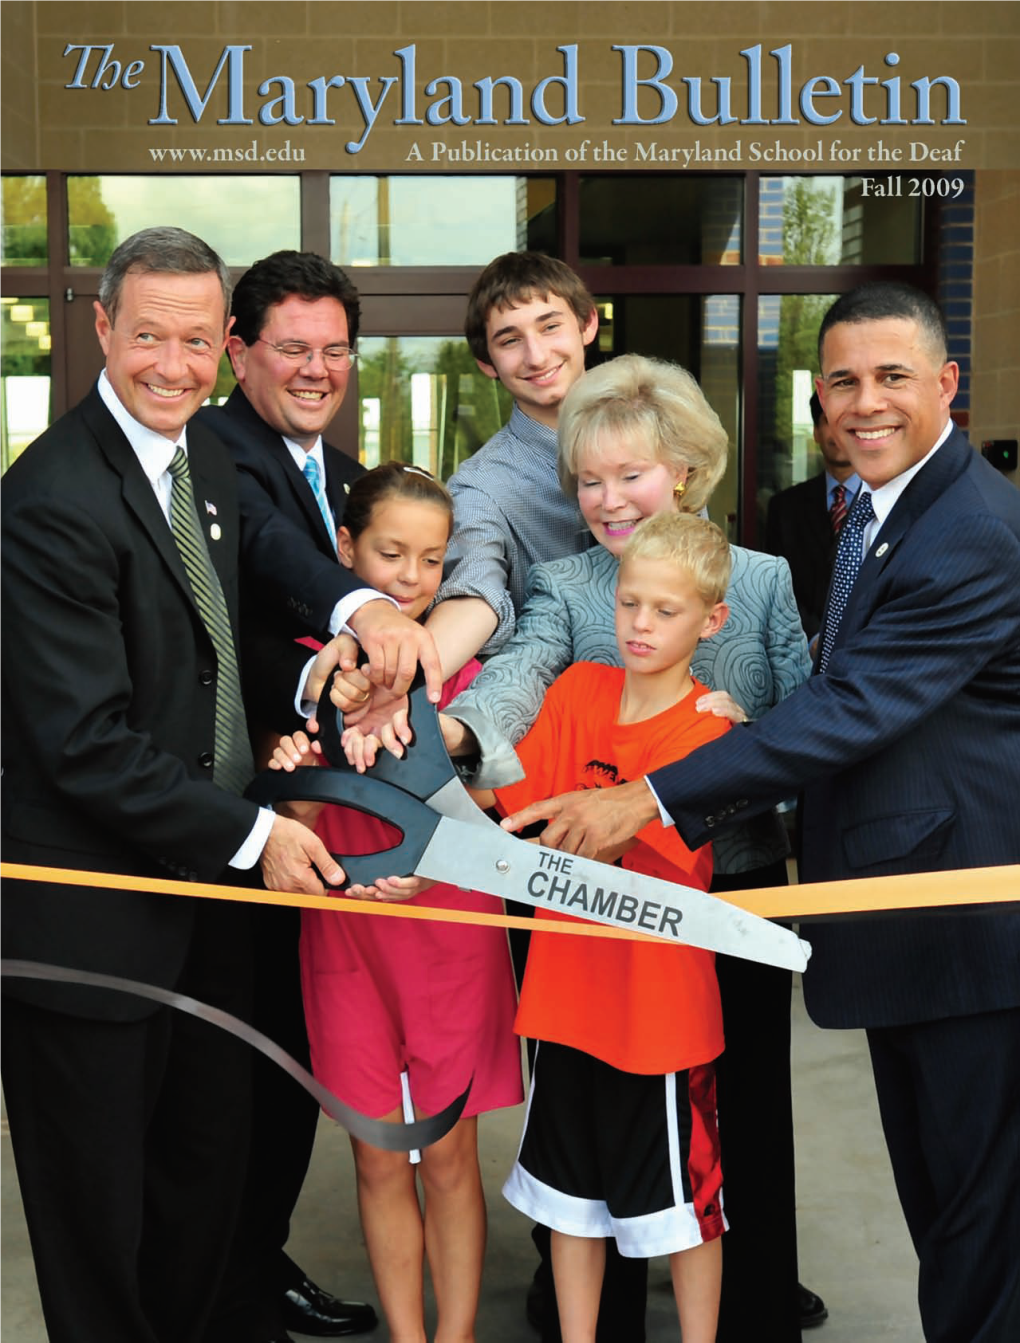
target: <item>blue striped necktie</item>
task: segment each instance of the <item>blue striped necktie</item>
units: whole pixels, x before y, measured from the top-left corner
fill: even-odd
[[[303,475],[311,488],[335,549],[337,540],[335,523],[325,491],[321,473],[316,459],[308,452],[302,468]]]
[[[870,492],[862,489],[843,524],[833,572],[832,582],[819,662],[819,672],[826,669],[840,623],[863,558],[863,537],[868,523],[875,518]]]
[[[216,784],[234,793],[241,794],[255,773],[243,707],[234,641],[224,594],[198,521],[187,455],[179,445],[169,467],[173,482],[171,495],[170,524],[203,623],[215,649],[217,664],[213,779]]]

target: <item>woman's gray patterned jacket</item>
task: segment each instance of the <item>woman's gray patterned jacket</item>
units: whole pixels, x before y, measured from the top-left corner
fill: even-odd
[[[499,786],[521,777],[520,766],[509,746],[518,743],[536,719],[547,688],[561,672],[578,660],[620,666],[614,631],[614,595],[619,562],[599,544],[584,553],[533,566],[528,576],[526,598],[514,635],[446,712],[472,729],[480,744],[482,760],[478,772],[467,781],[480,787]],[[700,643],[692,661],[692,674],[713,690],[726,690],[752,719],[759,717],[808,678],[811,664],[794,597],[786,560],[733,546],[732,575],[727,597],[731,614],[720,633]],[[788,850],[784,830],[773,812],[731,828],[713,844],[716,869],[722,873],[742,873],[780,859]]]

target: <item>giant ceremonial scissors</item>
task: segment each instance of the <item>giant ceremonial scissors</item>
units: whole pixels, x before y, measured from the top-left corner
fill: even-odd
[[[401,759],[381,751],[369,772],[361,775],[348,765],[341,746],[342,716],[330,703],[328,682],[317,711],[325,768],[264,772],[250,786],[246,795],[263,805],[296,800],[338,803],[369,814],[398,828],[401,842],[371,855],[334,855],[352,883],[369,885],[382,876],[411,874],[659,938],[795,970],[805,969],[811,946],[786,929],[698,890],[612,865],[533,845],[504,831],[475,804],[460,781],[444,744],[435,707],[428,701],[423,683],[409,695],[409,722],[414,736]]]

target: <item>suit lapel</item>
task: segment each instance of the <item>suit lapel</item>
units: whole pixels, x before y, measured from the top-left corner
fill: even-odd
[[[897,501],[864,558],[846,605],[834,645],[838,647],[848,634],[860,627],[873,609],[879,579],[913,525],[953,484],[967,467],[972,449],[965,435],[955,427],[948,439],[910,483]]]
[[[235,503],[236,482],[235,469],[217,439],[214,444],[216,451],[210,451],[210,442],[202,425],[193,422],[187,427],[188,452],[193,491],[200,529],[205,539],[207,549],[228,601],[235,580],[239,547],[239,520]]]
[[[260,417],[239,386],[234,389],[224,409],[241,425],[246,433],[264,449],[276,466],[320,547],[329,555],[333,554],[333,543],[310,487],[294,460],[283,438]],[[342,516],[342,505],[338,515]]]
[[[97,389],[93,389],[82,405],[82,414],[101,451],[121,479],[124,501],[147,535],[190,604],[194,607],[194,598],[176,543],[152,486],[127,438],[103,402]]]

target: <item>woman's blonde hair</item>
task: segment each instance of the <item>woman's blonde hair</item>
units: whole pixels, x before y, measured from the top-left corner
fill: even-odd
[[[693,377],[680,366],[634,354],[627,354],[602,364],[579,378],[563,400],[558,418],[559,474],[565,494],[577,496],[577,467],[584,452],[597,452],[610,434],[641,442],[656,459],[674,468],[687,468],[686,488],[681,505],[685,511],[696,513],[706,504],[726,468],[728,441],[725,430]]]
[[[707,605],[712,606],[723,600],[729,585],[731,572],[731,550],[725,535],[717,525],[697,515],[667,511],[645,519],[638,526],[621,554],[621,567],[631,561],[643,559],[664,560],[670,562],[690,577],[698,594]]]

